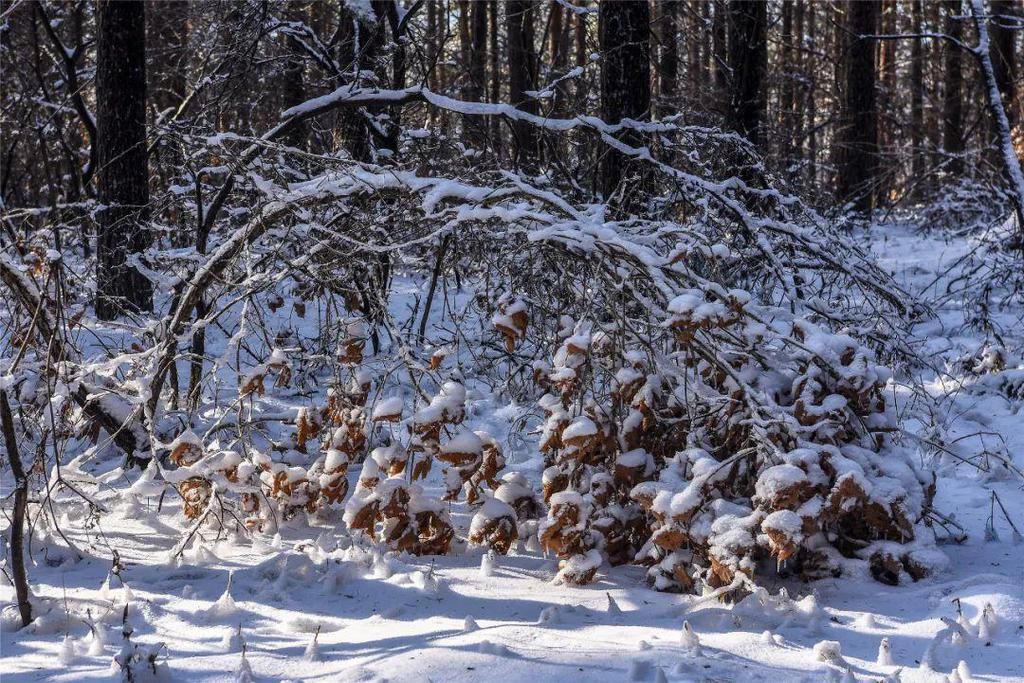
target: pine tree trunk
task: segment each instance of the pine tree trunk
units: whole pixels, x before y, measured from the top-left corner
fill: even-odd
[[[989,25],[990,45],[990,53],[996,81],[1007,115],[1011,130],[1017,124],[1020,112],[1017,103],[1016,86],[1018,59],[1014,53],[1015,31],[1013,27],[1021,21],[1018,2],[1014,0],[992,0],[991,5],[992,18]]]
[[[134,267],[127,264],[128,256],[142,253],[151,242],[147,221],[149,200],[146,137],[145,7],[141,1],[99,0],[97,14],[96,98],[98,157],[98,198],[102,209],[98,212],[97,287],[96,312],[99,319],[110,320],[125,312],[152,311],[153,284]]]
[[[782,15],[781,56],[781,66],[779,75],[782,80],[779,123],[780,127],[778,143],[782,154],[791,153],[794,139],[795,76],[794,72],[793,29],[794,13],[793,0],[783,0],[781,10]]]
[[[728,111],[729,98],[728,91],[729,76],[728,71],[728,5],[727,0],[714,0],[713,7],[714,12],[712,28],[713,56],[713,74],[714,86],[713,109],[721,113]]]
[[[750,140],[755,145],[760,145],[762,138],[762,126],[767,105],[763,83],[767,68],[767,4],[758,0],[731,0],[729,6],[729,65],[731,74],[730,93],[730,104],[725,125]]]
[[[537,61],[534,44],[534,2],[530,0],[508,0],[506,8],[509,84],[509,99],[511,104],[524,111],[535,114],[539,111],[537,100],[525,93],[536,89]],[[519,166],[528,169],[533,168],[538,157],[538,138],[535,126],[517,120],[512,127],[514,133]]]
[[[599,33],[602,52],[601,67],[601,115],[606,122],[616,124],[624,119],[647,120],[650,114],[650,75],[649,42],[650,8],[647,0],[622,0],[601,3],[599,11]],[[616,150],[606,149],[601,161],[599,177],[599,191],[609,201],[623,180],[628,159]],[[618,135],[625,143],[633,145],[640,144],[640,136],[633,130]]]
[[[285,52],[282,69],[280,73],[280,88],[282,108],[286,109],[299,105],[307,99],[304,81],[304,61],[300,53],[300,47],[297,40],[293,37],[289,37],[285,42]],[[300,149],[305,149],[309,134],[309,124],[304,122],[290,130],[284,141],[287,145]],[[285,19],[290,22],[305,22],[307,18],[304,7],[296,3],[286,4]]]
[[[961,49],[955,45],[945,44],[944,68],[945,74],[943,104],[943,147],[946,154],[951,155],[948,166],[949,172],[956,177],[963,174],[964,166],[962,156],[965,146],[963,124],[963,67]],[[963,39],[962,3],[958,0],[947,0],[944,4],[946,12],[946,34],[957,40]]]
[[[838,143],[838,176],[836,186],[838,199],[845,202],[853,201],[858,212],[869,213],[874,207],[874,185],[877,172],[877,119],[876,96],[875,40],[864,37],[876,34],[881,0],[851,0],[847,7],[847,45],[845,65],[845,86],[841,127]]]
[[[673,101],[677,94],[678,70],[678,19],[679,3],[675,0],[667,0],[656,5],[659,11],[658,24],[660,51],[658,65],[658,89],[662,116],[669,114],[673,111]]]
[[[812,192],[817,189],[817,170],[818,145],[817,108],[816,75],[812,74],[814,63],[812,57],[808,54],[807,63],[811,66],[806,69],[808,80],[807,111],[807,122],[808,130],[807,141],[808,179]],[[807,34],[811,40],[811,48],[815,50],[818,46],[816,24],[817,26],[817,7],[814,1],[807,3]]]
[[[923,179],[925,171],[925,157],[923,149],[923,133],[925,125],[924,116],[924,97],[925,93],[923,40],[919,37],[911,40],[911,125],[912,183],[918,183]],[[923,13],[922,0],[913,0],[912,7],[912,32],[919,35],[923,30]]]

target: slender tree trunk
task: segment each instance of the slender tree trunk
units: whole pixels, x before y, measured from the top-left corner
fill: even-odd
[[[867,36],[876,34],[880,8],[880,0],[851,0],[847,7],[847,29],[846,72],[842,122],[838,145],[839,162],[837,185],[837,197],[844,202],[853,201],[857,210],[867,215],[874,207],[874,186],[877,173],[877,119],[876,96],[875,41]]]
[[[659,115],[664,116],[671,113],[674,106],[673,101],[677,95],[678,70],[678,39],[679,31],[678,22],[679,2],[675,0],[666,0],[657,4],[659,13],[658,20],[660,50],[658,68],[658,86],[660,103],[662,110]]]
[[[296,39],[290,37],[285,42],[285,52],[283,66],[280,75],[280,91],[284,110],[302,103],[307,99],[304,81],[304,61],[299,51],[301,49]],[[288,133],[284,141],[288,145],[302,150],[306,147],[309,134],[309,124],[304,122]],[[305,22],[307,18],[305,8],[296,3],[287,3],[284,17],[290,22]]]
[[[127,263],[129,256],[139,255],[149,246],[151,239],[147,223],[149,198],[146,135],[145,7],[141,1],[99,0],[97,17],[96,97],[99,175],[98,196],[101,209],[98,214],[97,287],[96,312],[99,319],[112,320],[123,312],[152,311],[153,284],[135,267]]]
[[[911,126],[912,182],[916,184],[924,178],[925,170],[925,157],[923,147],[923,136],[925,124],[924,115],[924,97],[925,93],[923,39],[914,37],[911,42]],[[912,0],[912,32],[919,35],[923,30],[923,0]]]
[[[898,43],[892,40],[877,41],[878,77],[881,85],[877,90],[878,101],[875,108],[878,113],[878,155],[885,155],[895,151],[893,141],[895,124],[892,118],[896,109],[896,50]],[[884,36],[897,33],[895,0],[882,0],[879,19],[880,31]],[[879,175],[877,182],[876,201],[884,201],[896,180],[895,162],[890,165],[891,170]]]
[[[1018,232],[1017,239],[1017,248],[1024,253],[1024,174],[1020,160],[1014,150],[1009,122],[999,89],[996,72],[991,55],[990,38],[984,10],[981,0],[970,0],[971,11],[978,36],[977,56],[985,84],[988,109],[993,122],[993,127],[997,132],[997,142],[1003,161],[1003,167],[1011,192],[1015,206]]]
[[[686,60],[688,92],[691,101],[699,101],[701,89],[702,61],[700,36],[704,30],[700,18],[700,5],[703,0],[691,0],[685,5],[681,5],[677,11],[677,15],[685,6],[685,25],[689,28],[686,32],[687,38],[685,46],[686,50]]]
[[[793,87],[794,93],[792,105],[791,117],[793,124],[795,142],[792,153],[798,163],[802,163],[804,159],[805,130],[806,124],[805,120],[808,85],[810,78],[807,68],[808,57],[802,49],[805,37],[807,4],[805,0],[796,0],[794,7],[794,46],[793,67],[797,81]]]
[[[727,0],[714,0],[713,5],[714,9],[712,34],[714,96],[712,108],[721,113],[728,111],[729,100],[728,89],[729,78],[728,61],[728,7]]]
[[[958,176],[963,175],[964,167],[962,156],[965,146],[963,119],[963,68],[961,48],[948,43],[945,47],[944,65],[945,75],[943,105],[943,145],[945,153],[952,156],[948,168],[951,175]],[[947,0],[944,4],[946,11],[946,34],[957,40],[963,40],[962,3],[958,0]]]
[[[750,140],[755,146],[762,143],[762,126],[767,106],[763,81],[767,70],[767,4],[758,0],[731,0],[729,7],[729,65],[731,74],[730,101],[726,125]]]
[[[946,46],[944,41],[931,40],[926,51],[928,69],[926,73],[926,90],[929,97],[926,106],[926,128],[929,148],[932,152],[931,157],[933,164],[941,163],[942,135],[943,130],[942,93],[942,83],[944,76],[944,66],[942,60],[943,51]],[[936,32],[942,32],[942,6],[940,2],[925,0],[927,29]]]
[[[534,0],[507,0],[506,7],[509,84],[509,103],[531,114],[538,113],[538,104],[535,98],[527,95],[527,91],[536,90],[537,59],[534,43]],[[528,123],[516,121],[512,127],[516,141],[518,165],[527,169],[532,169],[537,161],[539,152],[536,128]]]
[[[570,20],[561,4],[557,0],[553,0],[550,11],[551,15],[550,24],[549,49],[552,68],[551,73],[551,80],[556,81],[565,76],[569,57]],[[566,83],[558,83],[555,87],[552,110],[552,114],[556,119],[565,116],[566,106]]]
[[[780,142],[786,150],[792,147],[792,124],[791,120],[794,107],[795,95],[794,53],[793,46],[793,26],[794,16],[793,0],[783,0],[781,8],[782,20],[781,51],[781,65],[780,74],[782,81],[780,110],[782,115],[780,119],[782,138]]]
[[[818,128],[817,117],[817,97],[816,78],[812,74],[814,63],[813,59],[809,54],[806,59],[809,66],[806,70],[808,81],[807,107],[808,137],[807,143],[808,177],[812,191],[817,189]],[[807,26],[812,48],[818,48],[816,25],[817,21],[817,12],[816,3],[812,1],[807,3]]]
[[[29,598],[30,594],[24,558],[24,530],[28,499],[28,478],[21,461],[14,427],[13,418],[6,391],[0,389],[0,424],[14,480],[14,505],[11,519],[10,538],[11,570],[22,627],[26,627],[32,622],[32,608]]]
[[[1013,26],[1021,21],[1021,15],[1019,11],[1019,3],[1014,0],[992,0],[991,5],[992,20],[989,25],[990,45],[990,54],[997,86],[1003,101],[1011,131],[1017,123],[1020,114],[1017,102],[1016,85],[1018,66],[1018,58],[1014,51],[1015,33]]]
[[[606,122],[614,124],[626,119],[645,120],[650,117],[650,74],[649,41],[650,9],[647,0],[622,0],[601,3],[599,11],[599,32],[602,51],[601,70],[601,115]],[[628,158],[616,150],[608,149],[601,161],[599,177],[599,190],[606,200],[611,200],[624,177]],[[627,144],[638,145],[642,138],[634,131],[625,131],[618,136]]]

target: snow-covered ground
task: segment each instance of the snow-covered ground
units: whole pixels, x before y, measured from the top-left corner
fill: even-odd
[[[879,584],[856,562],[838,579],[770,586],[736,605],[656,592],[645,586],[642,567],[603,568],[594,584],[579,588],[552,584],[557,562],[524,544],[496,560],[459,542],[446,557],[383,556],[348,539],[338,510],[272,537],[239,535],[191,542],[177,560],[171,558],[188,525],[169,495],[161,508],[143,483],[124,493],[138,473],[106,472],[94,486],[96,502],[111,511],[96,517],[82,501],[66,508],[60,529],[87,557],[74,560],[58,538],[35,538],[29,572],[40,615],[27,630],[12,631],[14,590],[5,583],[0,589],[5,604],[0,669],[3,681],[109,679],[118,675],[111,662],[119,651],[125,604],[134,643],[165,645],[158,658],[164,680],[246,680],[273,681],[696,681],[1024,681],[1024,545],[992,497],[995,492],[1015,526],[1024,531],[1024,482],[1010,470],[1024,467],[1024,401],[997,390],[1022,362],[1020,310],[997,313],[1010,368],[999,376],[970,377],[955,360],[982,351],[983,336],[964,328],[964,298],[945,295],[946,269],[968,250],[970,242],[891,226],[868,235],[880,260],[906,287],[934,304],[935,315],[919,323],[914,342],[934,366],[916,378],[928,398],[893,385],[910,439],[938,473],[937,509],[956,520],[969,535],[965,543],[942,545],[950,564],[936,576],[898,586]],[[470,420],[501,439],[523,410],[483,396]],[[540,464],[526,443],[508,446],[509,468],[538,476]],[[464,533],[471,517],[462,503],[453,506],[452,516]],[[114,548],[124,568],[110,576]],[[444,486],[436,471],[428,484],[439,490]],[[936,442],[947,452],[931,459]],[[92,475],[70,470],[71,480]]]

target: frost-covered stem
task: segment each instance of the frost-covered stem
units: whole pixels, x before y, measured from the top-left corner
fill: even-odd
[[[5,390],[0,389],[0,422],[11,468],[15,479],[14,506],[11,523],[10,540],[13,581],[16,592],[18,607],[23,627],[27,627],[32,620],[32,610],[29,598],[29,589],[24,560],[24,527],[28,498],[28,480],[20,459],[11,411]]]
[[[986,15],[983,9],[981,0],[971,0],[971,8],[974,21],[978,34],[978,45],[973,51],[978,60],[985,82],[988,108],[994,121],[1001,153],[1014,197],[1018,229],[1024,237],[1024,173],[1021,168],[1021,164],[1014,151],[1008,118],[1000,95],[990,54],[990,40]]]

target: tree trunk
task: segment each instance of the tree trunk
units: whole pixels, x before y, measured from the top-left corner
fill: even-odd
[[[728,7],[727,0],[714,0],[713,7],[714,11],[712,29],[713,73],[714,93],[712,109],[722,113],[728,111],[728,84],[729,80],[728,65]]]
[[[660,115],[664,116],[671,113],[673,109],[673,101],[677,94],[678,70],[678,18],[679,2],[675,0],[667,0],[657,4],[659,14],[658,21],[660,50],[658,68],[658,87],[661,110]]]
[[[1011,131],[1018,121],[1019,111],[1016,100],[1016,85],[1018,61],[1014,53],[1015,31],[1013,26],[1021,20],[1015,0],[992,0],[991,5],[992,19],[989,25],[990,45],[990,52],[994,75],[1007,115]]]
[[[814,63],[812,57],[808,54],[807,61],[809,68],[805,69],[808,80],[807,89],[807,123],[808,129],[807,142],[808,178],[812,192],[817,189],[817,176],[818,138],[816,77],[813,73]],[[816,3],[812,1],[807,3],[807,33],[811,40],[811,49],[817,49],[819,45],[816,32],[817,12]]]
[[[551,66],[551,77],[552,83],[565,76],[569,57],[570,20],[561,4],[555,0],[551,4],[549,47]],[[552,110],[553,117],[560,118],[564,116],[566,108],[566,83],[558,83],[554,88],[554,94]]]
[[[979,41],[976,54],[985,84],[986,100],[994,128],[997,133],[997,144],[1003,160],[1003,167],[1011,192],[1015,209],[1017,224],[1017,248],[1024,251],[1024,174],[1020,160],[1014,150],[1009,122],[998,86],[996,71],[991,56],[990,37],[981,0],[970,0],[971,10]]]
[[[950,173],[955,176],[963,175],[964,166],[962,155],[964,151],[963,110],[962,92],[963,88],[962,56],[960,47],[947,43],[945,47],[944,66],[945,75],[943,103],[943,145],[945,153],[951,156],[948,167]],[[947,0],[944,4],[946,10],[945,31],[949,36],[957,40],[963,40],[963,22],[959,17],[963,14],[961,0]]]
[[[616,124],[624,119],[647,120],[650,114],[650,75],[649,42],[650,8],[647,0],[623,0],[616,2],[602,2],[599,9],[599,33],[602,52],[601,69],[601,116],[607,123]],[[608,149],[601,161],[599,177],[599,190],[606,200],[611,200],[624,177],[627,158],[616,150]],[[635,145],[641,143],[640,136],[634,131],[626,131],[617,136],[628,144]]]
[[[285,42],[285,51],[282,69],[279,76],[281,80],[280,91],[284,110],[299,105],[307,99],[304,81],[304,60],[300,52],[300,47],[297,40],[293,37],[289,37]],[[287,145],[300,149],[305,149],[309,134],[309,124],[305,122],[289,132],[284,141]],[[288,3],[285,7],[284,18],[290,22],[305,22],[307,18],[304,7],[296,3]]]
[[[763,83],[767,67],[767,4],[758,0],[731,0],[729,7],[729,37],[730,101],[726,123],[727,127],[746,137],[755,145],[761,145],[761,128],[766,108],[766,101]]]
[[[699,37],[703,32],[703,27],[700,17],[700,8],[701,0],[691,0],[685,7],[685,22],[688,27],[686,44],[687,80],[691,101],[699,101],[702,85],[701,81],[702,67],[701,44]]]
[[[99,319],[112,320],[123,312],[152,311],[153,284],[134,267],[127,263],[129,255],[141,254],[149,245],[151,240],[147,224],[149,196],[146,131],[145,7],[141,1],[99,0],[97,15],[96,96],[98,150],[98,199],[102,208],[98,213],[97,287],[96,312]]]
[[[911,125],[912,183],[918,183],[924,178],[925,168],[925,157],[923,149],[923,133],[925,125],[924,116],[924,98],[925,94],[923,40],[915,37],[911,42]],[[923,30],[923,13],[922,0],[913,0],[912,7],[912,32],[919,35]]]
[[[0,424],[14,480],[14,503],[10,531],[10,546],[12,577],[16,593],[16,599],[23,628],[32,623],[32,608],[29,598],[30,593],[24,559],[24,530],[28,499],[28,479],[21,462],[14,427],[13,418],[6,392],[0,388]]]
[[[867,36],[876,34],[881,0],[851,0],[847,7],[847,45],[845,67],[845,87],[842,111],[842,120],[838,143],[838,176],[836,186],[838,199],[845,202],[853,201],[857,210],[867,215],[874,207],[874,185],[877,169],[877,119],[876,96],[875,41]]]
[[[534,0],[509,0],[506,4],[509,86],[509,100],[512,105],[531,114],[538,113],[538,104],[535,98],[525,93],[536,89],[537,59],[534,43]],[[512,127],[515,138],[518,166],[533,171],[539,153],[537,127],[524,122],[515,121]]]
[[[780,121],[782,136],[780,142],[785,150],[791,149],[793,138],[792,134],[793,128],[792,123],[795,95],[794,83],[795,79],[793,53],[793,22],[794,16],[793,0],[783,0],[781,10],[782,15],[781,56],[781,64],[780,75],[782,82],[780,107],[781,111]]]

